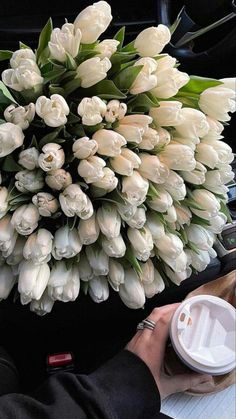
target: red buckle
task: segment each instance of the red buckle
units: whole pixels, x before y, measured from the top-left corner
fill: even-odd
[[[61,353],[49,355],[47,357],[47,363],[48,367],[52,368],[63,367],[61,366],[66,366],[73,363],[73,357],[72,353],[68,352],[69,353]]]

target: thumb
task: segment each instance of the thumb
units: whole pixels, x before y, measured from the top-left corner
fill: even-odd
[[[213,385],[213,379],[211,375],[194,373],[188,373],[186,374],[180,374],[170,377],[168,377],[168,384],[169,385],[165,386],[167,391],[165,395],[165,397],[166,397],[171,394],[188,390],[188,389],[196,387],[201,384],[212,383]]]

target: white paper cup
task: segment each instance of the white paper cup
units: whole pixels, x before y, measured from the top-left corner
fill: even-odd
[[[232,305],[220,298],[209,295],[198,295],[184,301],[178,308],[173,316],[170,327],[170,336],[174,350],[182,361],[184,363],[193,370],[202,373],[214,375],[221,375],[232,371],[236,365],[236,311]]]

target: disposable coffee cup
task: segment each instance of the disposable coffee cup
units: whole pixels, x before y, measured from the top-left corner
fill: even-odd
[[[198,295],[184,301],[178,308],[173,316],[170,327],[170,336],[173,347],[176,353],[183,363],[196,372],[214,375],[220,375],[228,373],[234,369],[236,365],[236,311],[232,305],[220,298],[209,295]]]

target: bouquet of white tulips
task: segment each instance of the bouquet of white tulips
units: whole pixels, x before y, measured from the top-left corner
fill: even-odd
[[[235,112],[235,78],[217,80],[191,76],[179,70],[177,60],[162,51],[171,38],[171,31],[163,24],[143,30],[134,41],[124,46],[125,27],[111,39],[98,40],[113,19],[108,2],[100,1],[81,11],[73,23],[66,22],[61,28],[53,28],[51,18],[40,33],[38,47],[35,51],[21,42],[17,51],[0,51],[0,60],[10,60],[8,68],[3,71],[0,88],[0,299],[6,299],[14,286],[22,304],[30,304],[30,309],[41,315],[50,312],[55,301],[69,302],[77,299],[80,290],[99,303],[108,299],[111,288],[117,292],[125,305],[135,309],[143,307],[146,299],[162,292],[168,279],[179,285],[194,272],[204,270],[215,253],[213,246],[216,235],[221,232],[229,217],[227,213],[227,183],[234,179],[230,164],[233,160],[232,149],[222,140],[224,124],[230,120],[229,112]]]

